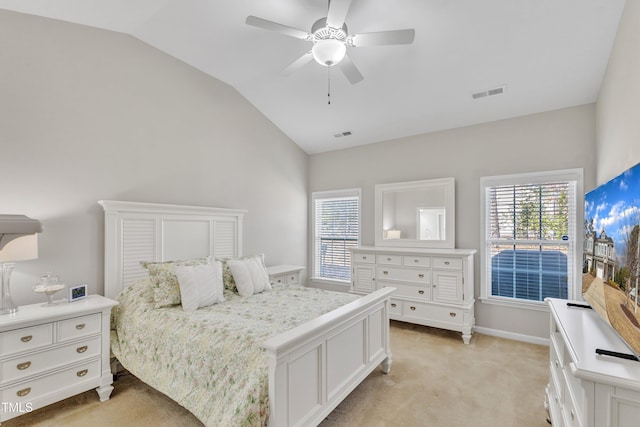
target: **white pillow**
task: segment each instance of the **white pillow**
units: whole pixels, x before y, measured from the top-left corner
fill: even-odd
[[[220,261],[212,261],[211,264],[174,266],[174,272],[178,280],[183,310],[195,310],[199,308],[208,306],[225,301],[223,294],[222,265]]]
[[[271,290],[268,273],[264,264],[263,255],[252,257],[228,260],[227,263],[233,276],[239,294],[243,297],[251,296],[256,293],[260,293],[266,290]]]

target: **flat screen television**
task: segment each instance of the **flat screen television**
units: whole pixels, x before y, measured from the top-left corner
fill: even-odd
[[[585,199],[582,293],[584,299],[607,321],[630,348],[634,357],[640,361],[640,304],[638,297],[640,266],[640,162],[608,182],[587,193]]]

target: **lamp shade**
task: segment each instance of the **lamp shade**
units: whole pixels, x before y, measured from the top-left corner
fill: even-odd
[[[14,239],[7,243],[0,251],[0,263],[7,262],[11,262],[28,260],[37,259],[38,255],[38,241],[37,234],[31,234],[29,235],[25,235]]]
[[[315,43],[312,49],[312,54],[315,60],[320,64],[326,66],[330,66],[337,65],[345,57],[346,51],[346,45],[341,41],[334,39],[323,39],[325,40],[320,40]]]

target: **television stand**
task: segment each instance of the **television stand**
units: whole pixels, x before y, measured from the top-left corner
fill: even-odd
[[[625,427],[638,425],[640,418],[640,364],[626,358],[610,357],[601,357],[595,350],[624,354],[629,353],[629,348],[595,310],[585,309],[577,309],[567,305],[567,300],[545,299],[550,309],[550,378],[546,390],[545,404],[554,427],[565,426],[575,426],[596,427],[600,426]]]

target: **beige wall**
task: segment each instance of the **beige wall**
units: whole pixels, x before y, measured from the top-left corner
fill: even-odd
[[[597,166],[597,184],[603,184],[640,161],[640,0],[627,0],[598,100],[597,105],[597,146],[596,150]],[[585,187],[585,191],[592,188]]]
[[[26,214],[43,222],[45,229],[40,236],[40,259],[19,264],[13,274],[12,286],[16,303],[23,304],[43,300],[29,289],[49,268],[71,284],[87,282],[91,293],[103,291],[103,214],[96,201],[109,199],[187,204],[249,209],[245,221],[244,253],[266,252],[268,264],[306,264],[307,190],[307,155],[232,88],[126,35],[0,10],[0,213]]]
[[[587,105],[441,132],[415,136],[387,142],[310,156],[310,191],[358,187],[362,189],[362,244],[374,245],[374,184],[446,177],[454,177],[456,181],[456,248],[480,249],[479,213],[480,209],[480,177],[496,175],[574,168],[584,168],[585,186],[592,186],[595,180],[595,105]],[[544,312],[516,309],[476,302],[476,318],[478,326],[506,332],[514,337],[521,335],[548,338],[548,314]],[[479,266],[480,258],[476,255],[476,296],[480,288]]]

